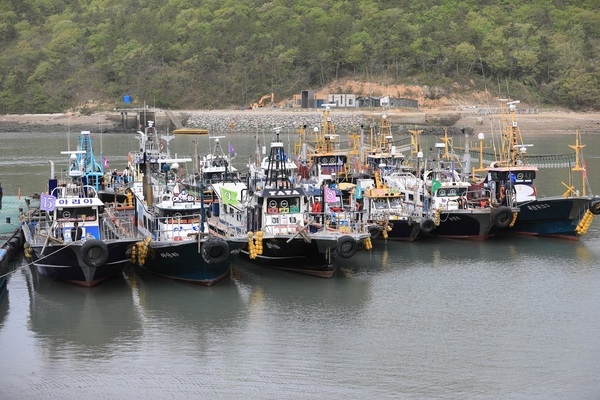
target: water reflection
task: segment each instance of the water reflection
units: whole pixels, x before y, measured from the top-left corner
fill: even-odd
[[[0,291],[0,329],[3,327],[6,317],[10,308],[9,306],[9,302],[8,289],[6,284]]]
[[[143,330],[145,335],[158,335],[171,342],[180,340],[187,346],[192,347],[195,351],[204,347],[209,339],[216,338],[233,329],[241,322],[245,320],[245,306],[238,293],[233,282],[227,278],[212,287],[207,287],[166,279],[141,271],[133,271],[129,269],[125,272],[131,288],[135,304],[143,320]]]
[[[41,277],[37,273],[35,268],[25,267],[24,271],[30,299],[30,314],[28,323],[29,329],[33,332],[49,358],[69,358],[76,354],[77,357],[110,358],[116,353],[119,345],[134,343],[141,330],[141,320],[132,300],[131,294],[124,279],[119,278],[111,279],[95,288],[86,288]]]
[[[364,310],[371,296],[371,282],[367,279],[353,279],[351,275],[347,275],[339,271],[332,279],[316,278],[283,271],[271,270],[258,267],[244,260],[238,260],[233,269],[232,276],[238,286],[238,289],[248,305],[251,315],[283,315],[293,318],[299,315],[309,315],[313,318],[325,320],[329,323],[359,316]]]

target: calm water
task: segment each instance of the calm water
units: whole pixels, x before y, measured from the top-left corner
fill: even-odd
[[[412,243],[376,243],[373,250],[342,261],[337,275],[329,280],[261,269],[240,260],[234,267],[231,278],[211,288],[182,284],[130,271],[90,290],[40,278],[20,259],[15,263],[22,267],[8,279],[8,295],[0,301],[0,399],[185,399],[189,398],[248,399],[600,399],[600,223],[597,219],[580,242],[527,238],[498,239],[481,242],[430,240]],[[41,192],[49,173],[48,159],[65,166],[60,150],[66,150],[66,133],[32,134],[1,133],[0,174],[6,195],[20,187],[22,193]],[[112,166],[122,169],[127,161],[125,151],[138,145],[134,136],[103,135],[103,149]],[[588,171],[593,188],[600,192],[600,138],[584,136]],[[237,166],[242,169],[255,144],[251,134],[233,134],[221,140],[238,150]],[[194,139],[206,148],[208,137],[186,137],[173,139],[171,148],[180,155],[190,155]],[[536,138],[535,148],[548,148],[547,152],[563,152],[571,137]],[[563,193],[562,184],[546,178],[549,194]],[[99,154],[99,138],[94,143]]]

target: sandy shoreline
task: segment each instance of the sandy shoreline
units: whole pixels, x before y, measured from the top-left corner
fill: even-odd
[[[332,114],[333,119],[337,115],[353,116],[378,121],[382,114],[387,114],[393,124],[397,124],[421,126],[442,125],[458,127],[471,127],[475,131],[485,131],[490,129],[490,124],[498,125],[499,115],[479,115],[477,110],[420,110],[416,111],[394,110],[351,110],[333,109]],[[121,131],[121,116],[119,112],[100,112],[90,115],[83,115],[75,113],[0,115],[0,132],[43,131],[49,128],[63,127],[67,129],[113,132]],[[600,134],[600,113],[584,113],[556,111],[541,111],[535,114],[518,114],[517,118],[524,134],[566,134],[578,131],[582,134]],[[225,117],[238,119],[268,117],[299,119],[304,115],[320,114],[321,110],[295,110],[261,109],[259,110],[189,110],[172,111],[176,116],[182,118],[192,115],[214,118]],[[157,111],[157,118],[160,127],[160,118],[166,120],[166,115],[161,118],[162,111]]]

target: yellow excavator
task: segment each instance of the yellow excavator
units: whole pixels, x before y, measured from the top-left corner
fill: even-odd
[[[265,103],[265,101],[270,99],[270,104],[273,105],[274,101],[274,93],[268,93],[270,94],[266,94],[260,98],[260,100],[256,103],[251,104],[251,108],[254,109],[262,107],[264,107]]]

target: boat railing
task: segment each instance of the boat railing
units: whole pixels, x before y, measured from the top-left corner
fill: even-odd
[[[200,214],[193,214],[187,215],[161,217],[155,217],[153,223],[156,241],[182,241],[197,240],[202,231],[208,233],[208,228],[201,229],[201,218]]]
[[[128,188],[132,186],[133,180],[131,176],[118,176],[113,180],[111,175],[111,180],[104,183],[104,190],[120,194],[124,194]]]
[[[64,242],[60,238],[59,233],[55,230],[51,220],[39,218],[40,219],[34,219],[27,221],[28,222],[22,226],[26,236],[26,240],[31,244],[36,245],[42,245],[49,241],[57,242],[56,241]]]
[[[324,231],[332,232],[336,231],[340,233],[363,233],[367,231],[367,225],[365,222],[365,211],[345,211],[313,213],[308,213],[311,227],[311,232]]]
[[[474,190],[470,190],[466,192],[466,196],[467,202],[466,208],[485,208],[489,207],[491,198],[491,191],[487,188],[479,188]]]
[[[135,222],[134,209],[118,211],[111,208],[105,208],[104,215],[102,219],[101,230],[101,237],[105,240],[130,239],[134,239],[143,237],[138,231]]]
[[[67,227],[63,227],[63,222],[59,220],[43,219],[39,218],[34,220],[28,220],[22,227],[25,234],[25,237],[29,244],[34,245],[60,245],[73,243],[71,238],[72,228]],[[82,225],[84,235],[81,239],[84,241],[89,238],[94,238],[94,234],[85,231],[85,227]],[[95,232],[95,224],[91,227]]]
[[[64,185],[55,187],[50,194],[57,198],[92,198],[97,197],[98,194],[96,189],[92,186],[88,185],[72,184],[71,183]]]
[[[231,237],[240,236],[245,236],[247,233],[247,218],[245,210],[241,210],[237,211],[231,207],[227,213],[221,213],[218,218],[218,223],[219,229],[223,235]]]

